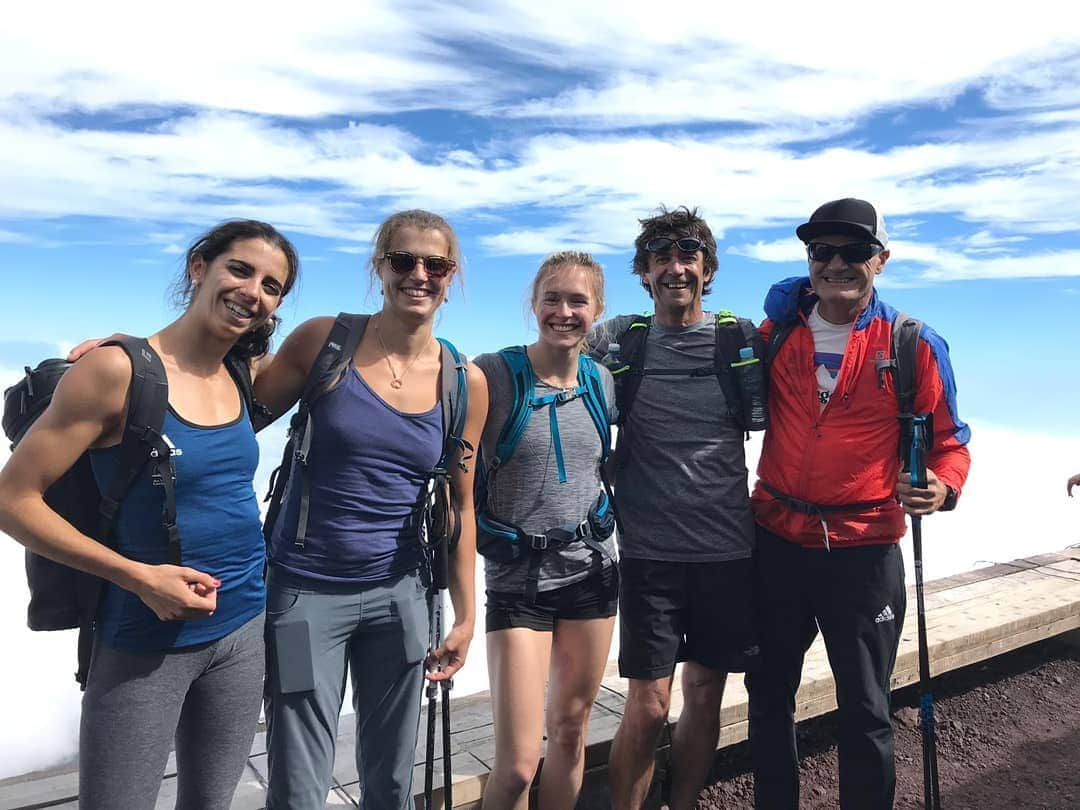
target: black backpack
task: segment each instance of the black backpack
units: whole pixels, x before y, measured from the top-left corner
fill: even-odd
[[[369,322],[371,315],[339,313],[307,377],[296,413],[292,417],[281,463],[272,473],[266,498],[269,504],[264,525],[264,535],[268,544],[279,519],[287,482],[295,474],[300,491],[294,545],[302,550],[306,542],[310,500],[310,477],[308,461],[314,430],[311,414],[313,404],[341,383]],[[465,359],[450,342],[440,338],[442,357],[440,383],[444,436],[444,445],[440,460],[429,474],[427,486],[422,490],[415,511],[420,536],[426,550],[443,550],[442,556],[434,561],[433,574],[436,587],[446,587],[446,539],[452,547],[460,535],[460,522],[449,491],[450,467],[453,457],[461,450],[458,466],[465,469],[473,447],[462,438],[468,405],[468,394]]]
[[[167,378],[160,358],[145,339],[124,336],[102,345],[120,345],[133,365],[124,430],[120,443],[119,459],[114,476],[104,493],[99,489],[91,467],[89,453],[83,453],[71,468],[45,492],[45,502],[81,532],[109,546],[119,506],[141,474],[150,474],[164,489],[163,525],[168,539],[168,559],[170,564],[181,565],[181,538],[176,524],[175,471],[167,438],[160,432],[168,402]],[[30,594],[28,625],[32,631],[79,629],[77,682],[85,689],[96,615],[104,583],[100,578],[26,551],[26,571]],[[43,361],[35,369],[25,368],[25,377],[5,391],[2,425],[14,448],[50,404],[56,385],[72,363],[56,358]],[[250,416],[256,411],[248,362],[230,355],[224,360],[244,399]]]
[[[652,316],[636,315],[618,338],[618,358],[603,358],[616,384],[616,398],[619,414],[618,425],[625,425],[643,377],[657,375],[703,377],[716,375],[731,413],[746,431],[766,429],[767,413],[764,404],[766,390],[764,369],[766,356],[765,345],[752,321],[737,317],[729,310],[720,310],[715,315],[715,346],[713,364],[687,370],[647,368],[646,359],[647,336],[653,320]],[[757,379],[754,411],[747,405],[740,367],[755,370]],[[746,347],[750,349],[750,361],[743,358],[739,352]]]

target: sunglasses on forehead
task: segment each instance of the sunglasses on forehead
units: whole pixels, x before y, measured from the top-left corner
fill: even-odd
[[[674,238],[668,237],[656,237],[648,241],[645,245],[645,250],[652,253],[664,253],[669,251],[674,244],[680,251],[687,253],[693,253],[699,250],[706,252],[706,247],[702,240],[691,237]]]
[[[816,242],[807,243],[807,253],[810,259],[816,262],[829,263],[835,255],[839,255],[845,263],[863,263],[882,252],[883,248],[876,244],[870,243],[855,243],[841,246],[837,246]]]
[[[412,272],[418,262],[422,262],[428,275],[437,278],[445,276],[455,268],[456,262],[449,258],[435,255],[431,256],[417,256],[410,252],[404,251],[391,251],[383,254],[382,258],[388,261],[391,269],[398,274],[404,274]]]

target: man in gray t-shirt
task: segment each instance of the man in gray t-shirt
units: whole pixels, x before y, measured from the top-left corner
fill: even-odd
[[[621,425],[614,460],[615,501],[620,521],[620,674],[629,679],[629,699],[609,757],[613,808],[641,808],[651,785],[655,749],[667,717],[675,663],[683,660],[684,709],[672,741],[674,768],[670,807],[692,807],[704,783],[718,741],[720,705],[727,672],[754,668],[758,656],[751,604],[753,521],[749,507],[742,426],[734,417],[715,374],[690,374],[714,363],[716,318],[703,310],[702,297],[709,292],[718,265],[716,243],[706,222],[685,206],[642,221],[632,269],[652,299],[655,315],[634,329],[647,329],[642,357],[625,357],[620,351],[634,316],[620,316],[597,326],[590,337],[591,352],[614,368]]]

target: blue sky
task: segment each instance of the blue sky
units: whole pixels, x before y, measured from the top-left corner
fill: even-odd
[[[1080,297],[1080,32],[1076,21],[1030,3],[1017,18],[968,14],[947,4],[881,5],[833,4],[834,13],[766,4],[736,11],[703,3],[665,21],[651,4],[566,3],[361,3],[352,10],[317,7],[249,15],[218,2],[166,9],[115,3],[68,11],[60,27],[47,4],[19,4],[0,31],[0,189],[0,265],[6,282],[0,331],[0,367],[20,366],[85,335],[152,331],[172,316],[163,294],[188,240],[210,224],[230,215],[267,218],[296,240],[304,261],[302,286],[283,310],[287,328],[312,315],[369,308],[365,265],[375,224],[397,208],[420,206],[442,213],[457,227],[464,247],[466,290],[448,305],[439,330],[471,354],[529,338],[521,293],[543,253],[570,246],[593,250],[608,268],[610,313],[641,310],[648,304],[627,269],[637,220],[661,203],[699,205],[721,241],[721,270],[711,302],[758,319],[768,283],[802,271],[803,259],[792,229],[825,199],[851,195],[875,201],[891,225],[893,256],[879,286],[888,300],[934,325],[952,345],[963,415],[1075,434],[1077,307]]]

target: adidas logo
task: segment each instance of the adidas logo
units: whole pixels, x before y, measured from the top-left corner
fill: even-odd
[[[876,617],[875,619],[875,623],[881,623],[895,620],[895,615],[890,605],[886,605]]]

